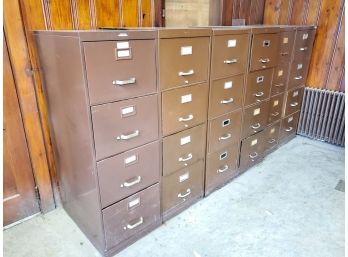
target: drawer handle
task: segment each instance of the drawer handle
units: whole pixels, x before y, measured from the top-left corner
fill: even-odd
[[[225,134],[223,136],[219,137],[219,141],[222,140],[226,140],[230,138],[231,138],[232,135],[229,133]]]
[[[141,176],[137,176],[133,181],[129,182],[124,182],[122,185],[121,183],[121,187],[130,187],[140,183],[141,181]]]
[[[217,173],[222,173],[228,170],[229,166],[227,165],[223,165],[225,166],[221,169],[220,167],[217,171]]]
[[[272,113],[271,116],[275,117],[279,115],[279,112],[274,112],[276,113]]]
[[[221,104],[228,104],[234,102],[234,99],[232,98],[228,98],[230,99],[225,99],[220,101]]]
[[[186,191],[186,193],[184,194],[179,193],[178,196],[178,198],[184,198],[191,194],[191,190],[189,187]]]
[[[300,51],[307,51],[309,49],[307,47],[304,47],[300,48]]]
[[[137,227],[142,224],[143,224],[144,220],[143,217],[140,217],[138,221],[136,223],[132,224],[127,224],[127,225],[125,228],[124,226],[124,230],[129,229],[133,229]]]
[[[260,128],[261,126],[261,124],[259,123],[255,123],[257,124],[251,125],[251,128],[256,129]]]
[[[293,78],[296,80],[300,80],[304,77],[300,76],[298,76]]]
[[[185,117],[180,117],[178,120],[181,122],[189,121],[193,119],[195,117],[191,114]]]
[[[286,56],[290,53],[286,52],[281,52],[282,57],[283,56]]]
[[[253,153],[248,156],[252,159],[256,158],[257,156],[258,158],[258,153],[256,152]]]
[[[186,76],[193,75],[194,74],[194,70],[192,69],[186,72],[181,71],[177,74],[180,76]]]
[[[293,130],[293,127],[288,127],[290,128],[284,130],[287,132],[289,132]]]
[[[224,60],[224,64],[232,64],[237,63],[237,59],[232,59],[228,60]]]
[[[274,139],[270,139],[272,140],[268,141],[269,144],[273,144],[276,140]]]
[[[136,78],[132,77],[134,78],[131,78],[127,80],[113,80],[112,83],[114,85],[122,86],[131,84],[135,84],[136,82]]]
[[[280,84],[276,84],[273,86],[278,87],[283,87],[285,85],[282,83],[278,83]]]
[[[132,133],[127,135],[121,134],[123,135],[117,136],[117,138],[115,139],[120,140],[128,140],[135,137],[139,136],[140,134],[139,130],[137,130]]]
[[[177,160],[180,162],[185,162],[190,160],[194,157],[193,156],[191,153],[189,153],[186,158],[182,157],[181,157]]]
[[[295,107],[298,105],[298,102],[293,102],[295,103],[291,103],[290,106]]]
[[[264,92],[259,92],[253,95],[257,96],[255,97],[260,97],[264,95]]]
[[[259,59],[259,62],[263,63],[267,63],[271,61],[270,60],[269,58],[261,59],[263,58]]]

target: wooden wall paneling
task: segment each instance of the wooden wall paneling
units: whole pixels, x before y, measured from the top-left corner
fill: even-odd
[[[317,25],[318,23],[319,14],[321,6],[322,0],[309,0],[308,6],[308,10],[307,15],[305,18],[304,23],[310,25]]]
[[[220,26],[222,25],[223,1],[224,0],[210,0],[209,5],[209,25],[212,26]]]
[[[251,2],[249,18],[248,24],[263,24],[263,16],[264,12],[265,0],[252,0]]]
[[[165,27],[165,13],[163,13],[163,10],[165,10],[165,0],[154,0],[154,23],[155,27]]]
[[[342,14],[344,0],[323,0],[321,10],[320,10],[318,27],[316,37],[314,44],[310,67],[306,85],[313,87],[325,88],[332,60],[335,44],[336,46],[337,34]]]
[[[124,27],[138,27],[139,25],[139,19],[138,6],[139,8],[138,1],[136,0],[121,0],[121,10],[122,16],[121,21],[122,19],[121,26]]]
[[[305,23],[305,17],[307,16],[308,0],[302,0],[300,1],[293,1],[293,3],[291,15],[290,24],[295,25],[301,25]]]
[[[229,26],[233,23],[232,22],[234,7],[234,2],[230,0],[223,0],[223,5],[222,12],[223,10],[222,17],[222,25],[225,26]]]
[[[285,25],[290,24],[290,19],[292,11],[292,4],[293,0],[282,0],[281,2],[279,18],[278,23],[279,24]],[[300,0],[301,1],[303,0]]]
[[[250,14],[251,0],[241,0],[239,4],[239,19],[245,19],[245,24],[250,24],[249,22]]]
[[[77,29],[81,30],[92,29],[90,28],[95,28],[95,23],[92,10],[95,8],[91,8],[90,3],[92,1],[88,0],[74,0],[76,8],[77,28]],[[94,3],[93,1],[92,4]]]
[[[345,92],[345,67],[343,67],[342,74],[341,73],[341,78],[340,85],[338,90],[342,92]]]
[[[141,14],[140,12],[141,27],[152,27],[153,25],[153,0],[141,0]]]
[[[46,0],[44,1],[48,1],[48,6],[51,24],[51,29],[54,30],[65,30],[65,29],[69,30],[74,29],[73,16],[73,9],[70,0]]]
[[[240,12],[240,5],[241,3],[239,2],[244,0],[230,0],[232,3],[233,8],[232,15],[232,19],[238,19],[240,18],[239,14],[240,14],[239,10]],[[232,20],[231,23],[232,25]]]
[[[120,27],[121,23],[120,22],[120,10],[119,1],[117,0],[111,0],[107,1],[103,0],[95,0],[95,6],[96,26],[97,28],[104,27]]]
[[[278,24],[279,21],[280,11],[282,0],[266,0],[265,3],[264,12],[264,16],[263,23],[266,24]]]
[[[41,201],[41,211],[46,212],[55,208],[55,204],[53,194],[44,140],[38,109],[34,83],[31,72],[31,65],[29,57],[29,51],[23,26],[19,3],[18,1],[4,1],[4,29],[7,42],[15,80],[17,87],[17,92],[23,118],[23,121],[29,149],[35,180],[39,190]]]

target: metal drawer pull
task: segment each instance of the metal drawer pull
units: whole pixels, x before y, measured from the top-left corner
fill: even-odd
[[[264,92],[259,92],[253,95],[257,96],[255,97],[260,97],[264,95]]]
[[[144,221],[143,217],[140,217],[138,222],[137,222],[133,224],[127,224],[126,228],[125,226],[124,228],[125,230],[128,229],[133,229],[137,227],[143,223]]]
[[[136,82],[136,78],[132,77],[134,78],[131,78],[127,80],[113,80],[112,83],[114,85],[122,86],[131,84],[135,84]]]
[[[307,51],[309,49],[307,47],[304,47],[300,48],[300,51]]]
[[[299,80],[303,78],[302,76],[298,76],[293,78],[296,80]]]
[[[177,74],[180,76],[186,76],[193,75],[194,74],[194,70],[192,69],[186,72],[183,72],[181,71]]]
[[[288,129],[285,129],[285,131],[289,132],[293,130],[293,127],[289,127]]]
[[[298,105],[298,102],[293,102],[295,103],[291,103],[290,106],[295,107]]]
[[[282,83],[278,84],[273,85],[276,87],[283,87],[285,85]]]
[[[229,166],[228,165],[224,165],[224,166],[221,170],[220,167],[217,171],[217,173],[222,173],[228,170]]]
[[[178,120],[181,122],[189,121],[193,119],[195,117],[191,114],[185,117],[180,117]]]
[[[272,113],[271,116],[275,117],[279,115],[279,112],[274,112],[276,113]]]
[[[223,136],[219,137],[219,141],[222,140],[226,140],[230,138],[231,138],[232,135],[229,133],[225,134]]]
[[[234,102],[234,99],[232,98],[228,98],[230,99],[225,99],[220,101],[221,104],[228,104]]]
[[[274,139],[270,139],[272,140],[268,141],[268,143],[272,144],[277,140]]]
[[[132,133],[127,135],[121,134],[123,135],[117,136],[117,138],[115,139],[120,140],[128,140],[135,137],[139,136],[140,134],[139,130],[137,130]]]
[[[191,190],[189,187],[186,191],[186,193],[184,194],[179,193],[178,196],[180,198],[184,198],[191,194]]]
[[[137,176],[132,182],[123,182],[125,183],[121,184],[121,187],[130,187],[134,185],[139,184],[141,181],[141,176]]]
[[[256,158],[258,155],[258,153],[256,152],[253,153],[248,156],[252,159]]]
[[[255,123],[257,124],[251,125],[251,128],[256,129],[260,128],[261,126],[261,124],[259,123]]]
[[[261,59],[263,58],[259,59],[259,62],[263,63],[267,63],[271,61],[270,60],[269,58]]]
[[[288,55],[290,53],[286,52],[281,52],[281,55],[284,56]]]
[[[237,63],[237,59],[232,59],[228,60],[224,60],[224,64],[232,64]]]
[[[192,159],[193,157],[194,156],[190,153],[189,153],[186,158],[181,157],[177,160],[180,162],[185,162]]]

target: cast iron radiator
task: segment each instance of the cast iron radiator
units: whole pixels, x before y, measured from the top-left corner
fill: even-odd
[[[300,135],[342,146],[346,145],[345,144],[345,93],[326,90],[316,89],[306,87],[304,93],[303,100],[299,122],[297,132]]]

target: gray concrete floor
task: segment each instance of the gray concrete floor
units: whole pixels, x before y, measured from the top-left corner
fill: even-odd
[[[344,149],[327,144],[300,137],[299,136],[270,155],[265,160],[230,183],[164,224],[159,228],[135,243],[117,255],[119,257],[234,257],[344,257],[344,193],[335,189],[339,180],[344,178]],[[62,209],[60,208],[52,212],[37,217],[4,231],[4,257],[58,257],[78,256],[85,257],[100,256],[96,250]]]

